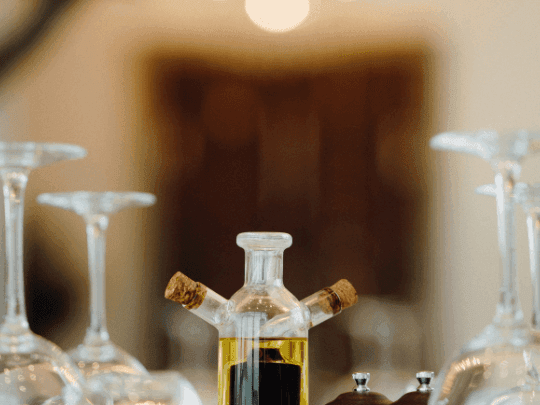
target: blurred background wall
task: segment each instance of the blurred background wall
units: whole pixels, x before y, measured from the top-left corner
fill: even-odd
[[[26,205],[25,252],[28,308],[32,328],[67,349],[81,341],[86,326],[88,301],[86,243],[83,222],[73,214],[35,204],[39,192],[79,190],[136,190],[154,192],[159,200],[155,207],[118,213],[111,219],[107,250],[107,302],[111,338],[151,369],[176,368],[192,381],[207,404],[214,401],[217,333],[194,316],[161,298],[168,278],[178,269],[228,297],[243,284],[243,251],[234,244],[236,233],[249,230],[286,231],[293,235],[293,245],[285,254],[285,284],[299,299],[346,276],[361,292],[360,304],[310,332],[311,403],[324,404],[351,388],[350,371],[372,371],[372,388],[395,400],[420,369],[439,369],[444,359],[492,320],[500,282],[494,201],[474,195],[474,187],[492,181],[491,168],[477,158],[430,152],[426,143],[431,135],[446,130],[538,128],[540,40],[537,24],[540,5],[535,1],[363,0],[313,0],[310,18],[290,33],[269,33],[258,28],[246,17],[242,1],[127,0],[72,1],[46,24],[44,33],[19,60],[2,69],[0,99],[2,139],[76,143],[88,149],[88,158],[36,170],[30,177]],[[5,1],[0,7],[5,35],[21,35],[22,25],[40,6],[40,2]],[[523,217],[519,214],[518,250],[523,307],[530,314],[530,292]],[[536,181],[539,165],[533,157],[524,166],[523,181]]]

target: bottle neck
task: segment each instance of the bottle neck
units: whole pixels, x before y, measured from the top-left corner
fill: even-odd
[[[283,286],[283,249],[251,250],[246,248],[245,253],[245,285],[256,285],[279,286]]]

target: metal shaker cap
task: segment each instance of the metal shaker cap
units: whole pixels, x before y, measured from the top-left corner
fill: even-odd
[[[416,377],[420,384],[420,385],[417,389],[418,392],[430,392],[434,389],[429,385],[434,377],[434,372],[426,371],[422,371],[417,373],[416,372]]]
[[[375,392],[371,392],[367,385],[370,378],[370,373],[365,373],[360,372],[352,374],[352,376],[357,386],[352,391],[340,395],[333,401],[325,405],[390,405],[392,402],[385,396]]]
[[[370,373],[364,373],[358,372],[360,373],[356,373],[352,374],[352,376],[358,387],[354,388],[355,393],[356,392],[368,392],[371,390],[367,387],[367,383],[369,382],[370,377]]]
[[[434,373],[430,371],[423,371],[416,373],[416,378],[420,384],[416,391],[410,392],[404,395],[391,405],[427,405],[432,389],[430,385],[431,382],[434,377]]]

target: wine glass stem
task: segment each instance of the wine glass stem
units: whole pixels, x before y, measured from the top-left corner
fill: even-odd
[[[5,217],[6,237],[6,259],[7,265],[6,298],[7,311],[2,328],[3,333],[18,334],[23,333],[29,329],[25,306],[23,260],[23,226],[24,204],[24,195],[28,178],[29,170],[12,168],[6,168],[1,170],[3,185]]]
[[[530,266],[533,291],[533,302],[532,325],[533,329],[538,330],[540,321],[540,256],[539,258],[540,250],[540,214],[531,209],[527,216],[527,223],[529,247]]]
[[[498,221],[499,245],[502,262],[503,277],[502,284],[500,291],[500,297],[494,321],[496,323],[510,326],[523,321],[523,314],[518,295],[516,267],[515,236],[515,209],[512,195],[515,183],[513,171],[509,170],[500,170],[495,177]]]
[[[85,339],[85,344],[96,345],[107,344],[109,341],[109,336],[106,325],[105,286],[105,263],[106,231],[108,224],[108,217],[104,215],[94,215],[86,218],[86,226],[88,245],[90,288],[90,325],[87,331]]]

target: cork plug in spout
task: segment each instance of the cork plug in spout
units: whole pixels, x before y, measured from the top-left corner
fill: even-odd
[[[177,272],[170,280],[165,291],[165,298],[169,299],[183,305],[183,306],[217,328],[227,319],[227,300],[201,283],[192,280],[181,272]]]
[[[305,327],[309,329],[327,320],[340,313],[345,309],[357,303],[358,297],[356,290],[349,281],[342,279],[333,285],[325,288],[300,301],[304,309],[303,314],[300,308],[281,314],[273,318],[261,328],[260,335],[269,334],[279,336],[287,336],[301,328]]]
[[[355,304],[358,300],[357,293],[351,283],[343,279],[331,286],[323,289],[302,300],[299,307],[276,316],[262,326],[259,335],[266,334],[285,336],[296,331],[301,328],[311,328],[338,314],[343,310]],[[204,285],[194,281],[178,271],[170,280],[165,292],[165,297],[180,304],[214,326],[218,327],[228,319],[227,300]]]

